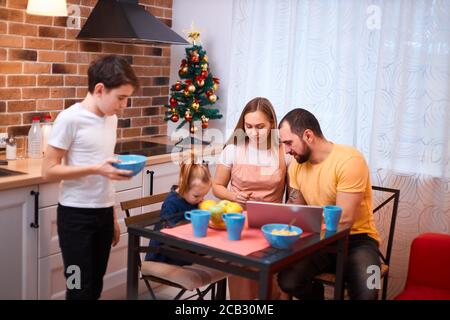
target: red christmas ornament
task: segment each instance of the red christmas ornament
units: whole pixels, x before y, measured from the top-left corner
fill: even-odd
[[[173,107],[178,105],[178,103],[177,99],[176,99],[172,97],[171,99],[170,97],[170,106],[171,106]]]
[[[202,78],[205,78],[203,79],[207,78],[208,74],[208,71],[204,70],[200,72],[202,73],[200,74]]]
[[[200,62],[199,61],[199,55],[197,51],[195,50],[191,52],[191,62],[196,63]]]
[[[174,113],[170,118],[171,121],[173,122],[177,122],[179,119],[179,115],[176,113]]]
[[[196,80],[196,84],[197,82],[198,86],[202,87],[204,84],[204,78],[201,76],[196,76],[195,78]]]
[[[181,83],[180,82],[176,82],[174,86],[174,88],[176,91],[180,91],[181,89]]]
[[[211,90],[207,90],[206,93],[206,95],[209,99],[209,95],[210,96],[215,93]]]

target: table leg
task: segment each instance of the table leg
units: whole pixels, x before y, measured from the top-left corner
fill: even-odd
[[[272,285],[272,280],[271,275],[268,271],[264,270],[260,272],[259,283],[259,300],[266,300],[270,299],[271,295]]]
[[[344,300],[345,287],[344,274],[346,263],[348,247],[348,234],[346,236],[338,240],[337,247],[336,270],[336,278],[334,292],[334,300]]]
[[[138,296],[138,250],[140,237],[128,232],[128,254],[127,277],[127,300],[137,300]]]
[[[227,278],[224,278],[217,283],[217,290],[215,298],[215,300],[226,300],[227,282]]]

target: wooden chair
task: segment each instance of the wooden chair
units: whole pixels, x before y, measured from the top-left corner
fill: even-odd
[[[389,225],[390,225],[386,252],[386,256],[381,254],[382,261],[380,273],[383,280],[382,296],[382,300],[386,300],[387,291],[388,285],[389,271],[389,267],[393,242],[395,227],[396,220],[399,202],[400,190],[396,189],[387,188],[376,186],[372,186],[372,190],[390,193],[392,195],[389,197],[376,207],[373,211],[374,214],[381,209],[391,201],[393,200],[393,208],[391,214],[390,221]],[[323,273],[315,277],[314,281],[327,285],[334,286],[335,282],[335,274],[331,273]]]
[[[180,289],[173,300],[179,300],[188,290],[194,293],[184,299],[189,299],[197,296],[199,300],[203,300],[206,294],[210,293],[213,300],[216,296],[217,283],[221,281],[226,281],[227,274],[220,271],[196,264],[181,266],[161,262],[151,261],[141,261],[140,256],[138,264],[142,278],[153,300],[157,299],[150,283],[151,281]],[[132,216],[130,214],[130,210],[134,208],[142,207],[162,202],[167,197],[168,193],[153,195],[137,199],[121,202],[121,208],[126,213],[125,223],[127,226],[131,224],[148,221],[149,225],[154,225],[162,221],[160,217],[160,210]],[[139,247],[139,253],[152,251],[150,247]],[[206,286],[205,290],[200,289]]]

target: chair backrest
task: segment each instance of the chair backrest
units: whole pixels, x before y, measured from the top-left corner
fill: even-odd
[[[415,238],[412,243],[411,247],[407,280],[407,284],[414,284],[437,288],[446,290],[450,290],[450,235],[446,234],[426,233]]]
[[[121,209],[125,212],[126,216],[125,221],[126,226],[130,225],[130,224],[139,222],[144,221],[149,221],[150,224],[157,222],[159,219],[160,210],[158,210],[133,216],[131,216],[130,211],[131,209],[141,207],[158,203],[163,202],[169,193],[163,193],[161,194],[148,196],[146,197],[121,202]]]
[[[396,189],[388,188],[377,186],[372,186],[372,190],[390,193],[391,195],[380,204],[372,210],[374,214],[386,206],[389,202],[393,201],[393,203],[389,225],[389,230],[387,246],[386,253],[386,257],[382,256],[383,262],[388,266],[390,262],[391,254],[393,243],[395,227],[398,209],[400,196],[400,190]]]
[[[131,224],[137,223],[145,221],[148,222],[148,225],[152,225],[160,221],[160,210],[150,212],[132,216],[131,217],[130,210],[136,208],[163,202],[169,193],[162,193],[164,194],[153,195],[121,202],[121,207],[122,211],[125,211],[126,217],[124,220],[127,227]],[[140,269],[142,264],[140,255],[138,259],[138,265]]]

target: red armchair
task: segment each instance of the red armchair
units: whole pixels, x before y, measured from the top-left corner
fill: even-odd
[[[430,233],[426,233],[419,236],[413,240],[410,253],[408,274],[404,291],[397,296],[394,300],[450,300],[450,235]]]

